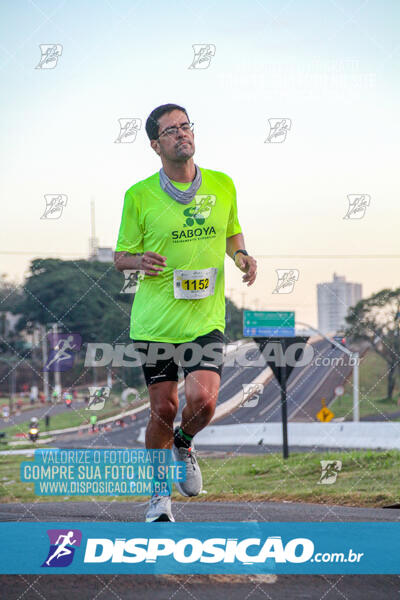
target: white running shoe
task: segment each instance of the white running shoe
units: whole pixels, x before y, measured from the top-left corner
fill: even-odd
[[[178,447],[173,444],[172,449],[173,456],[175,461],[183,461],[186,466],[186,477],[185,481],[175,481],[175,485],[180,493],[185,496],[197,496],[202,491],[202,477],[200,468],[197,461],[196,452],[194,448],[193,441],[190,448]]]
[[[175,522],[171,509],[171,498],[170,496],[154,494],[151,498],[149,502],[149,507],[146,515],[145,522]]]

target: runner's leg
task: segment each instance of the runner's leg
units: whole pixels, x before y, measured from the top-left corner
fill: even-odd
[[[182,412],[182,417],[181,428],[186,433],[193,436],[208,425],[214,414],[219,391],[220,379],[220,375],[214,371],[210,370],[198,370],[188,373],[185,379],[185,388],[186,404]]]
[[[197,496],[202,490],[202,477],[192,437],[207,425],[214,414],[220,383],[220,373],[211,370],[199,369],[188,372],[185,378],[185,386],[186,404],[182,412],[181,428],[176,428],[172,450],[175,461],[184,461],[186,468],[186,479],[182,481],[176,481],[175,484],[179,492],[185,496]]]
[[[170,449],[173,442],[173,424],[178,408],[178,396],[177,389],[178,383],[175,381],[166,381],[151,384],[148,387],[150,398],[151,412],[150,417],[146,431],[145,444],[147,449]],[[149,507],[146,514],[146,522],[167,521],[174,521],[171,509],[171,489],[168,495],[153,494],[149,502]]]
[[[150,404],[151,412],[150,417],[146,431],[145,443],[147,449],[156,449],[171,448],[173,441],[173,423],[176,416],[179,404],[178,397],[178,383],[175,381],[165,381],[149,385],[148,389],[150,397]]]

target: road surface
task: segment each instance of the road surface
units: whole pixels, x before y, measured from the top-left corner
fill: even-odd
[[[396,575],[256,575],[252,576],[236,575],[152,575],[98,575],[94,576],[76,575],[51,575],[0,576],[0,597],[9,600],[33,599],[50,600],[136,600],[227,600],[291,600],[377,600],[398,598],[400,591],[400,578]],[[186,502],[175,502],[173,508],[176,517],[181,521],[252,521],[399,521],[400,510],[370,509],[295,503],[257,502],[218,503],[198,502],[188,498]],[[78,503],[69,501],[57,503],[8,504],[0,506],[0,520],[5,521],[86,521],[134,521],[143,519],[145,506],[130,502],[96,503],[90,502]],[[158,527],[154,524],[148,527]]]
[[[315,354],[319,359],[345,357],[344,366],[326,366],[312,364],[294,369],[288,382],[288,410],[289,420],[297,420],[308,421],[315,420],[315,415],[321,406],[321,398],[326,397],[328,403],[332,399],[334,387],[342,383],[352,368],[347,365],[347,356],[331,346],[325,339],[314,344]],[[140,429],[146,426],[149,414],[148,408],[136,414],[136,420],[132,421],[128,416],[125,428],[113,427],[112,431],[95,434],[69,434],[65,436],[58,436],[56,440],[59,447],[111,446],[116,447],[136,447]],[[216,423],[219,425],[236,423],[277,422],[281,421],[280,408],[280,389],[274,377],[270,379],[256,407],[242,407]],[[265,370],[265,366],[235,367],[224,367],[222,374],[218,405],[228,400],[240,390],[243,384],[252,382]],[[248,358],[255,358],[258,350],[255,344],[248,344]],[[177,420],[184,405],[184,389],[182,385],[179,394],[180,405]]]

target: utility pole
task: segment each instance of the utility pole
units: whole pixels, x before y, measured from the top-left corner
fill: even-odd
[[[46,405],[49,398],[49,388],[48,371],[45,369],[48,359],[47,338],[46,325],[42,325],[40,328],[40,333],[42,337],[42,352],[43,374],[43,389],[45,400]]]
[[[94,364],[92,368],[93,378],[93,386],[97,386],[97,368]],[[95,361],[95,354],[94,352],[93,360]]]
[[[98,251],[98,239],[96,238],[95,221],[95,202],[93,198],[91,201],[91,208],[90,212],[91,216],[91,236],[89,240],[89,259],[96,259]]]
[[[10,359],[6,359],[0,358],[0,362],[6,363],[10,368],[8,375],[10,375],[10,388],[9,409],[10,415],[12,414],[13,408],[14,398],[16,394],[16,369],[19,362],[17,358],[13,357]],[[13,363],[15,366],[13,369]]]
[[[96,349],[94,349],[91,344],[89,351],[90,361],[92,365],[92,372],[93,380],[92,385],[96,387],[97,387],[97,376],[96,355]],[[108,378],[108,373],[107,375],[107,380]]]
[[[56,364],[56,367],[54,371],[54,375],[55,389],[57,392],[57,401],[61,401],[62,391],[61,380],[61,376]],[[53,333],[54,335],[54,339],[57,340],[58,332],[58,327],[57,323],[53,323],[52,326]],[[58,342],[56,345],[58,346]]]
[[[16,368],[12,368],[11,375],[11,385],[10,404],[9,402],[10,408],[10,415],[13,409],[14,401],[14,400],[16,393]]]
[[[107,368],[107,385],[111,390],[112,386],[112,369],[110,364]]]

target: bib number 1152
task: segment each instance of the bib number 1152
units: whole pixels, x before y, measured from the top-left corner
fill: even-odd
[[[193,270],[174,270],[174,297],[180,299],[199,299],[207,297],[214,294],[215,283],[218,269],[216,268],[207,268],[209,269]]]
[[[182,280],[182,288],[185,290],[200,290],[207,289],[209,286],[209,279],[185,279],[187,280]]]

